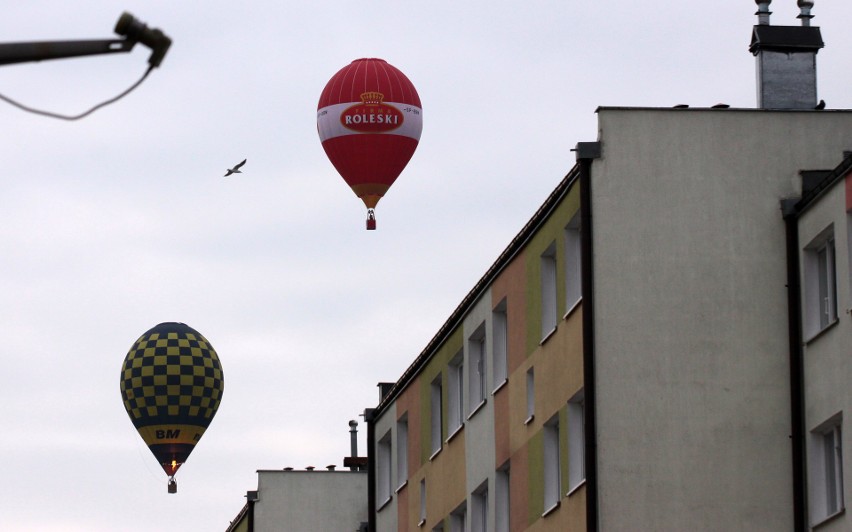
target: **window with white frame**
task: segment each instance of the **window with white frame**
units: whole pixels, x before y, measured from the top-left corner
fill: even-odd
[[[420,520],[417,526],[423,526],[425,523],[427,515],[426,511],[427,505],[426,479],[424,478],[420,480]]]
[[[834,231],[832,225],[822,232],[805,247],[803,260],[804,266],[805,314],[806,332],[807,336],[813,336],[837,320],[836,271]]]
[[[391,434],[389,430],[378,442],[376,479],[377,485],[377,499],[381,505],[391,499],[391,486],[392,482],[391,467],[392,445]]]
[[[459,351],[450,361],[448,369],[448,425],[448,438],[451,438],[462,426],[464,418],[464,371],[463,352]]]
[[[398,489],[405,485],[408,479],[408,415],[407,412],[397,421],[396,428],[397,437],[396,452]]]
[[[846,244],[847,252],[847,264],[852,265],[852,210],[847,212],[846,218],[847,240]],[[846,300],[851,302],[847,304],[847,309],[852,303],[852,268],[849,268],[848,274],[849,276],[848,284],[849,288],[848,299]]]
[[[468,410],[471,414],[485,402],[487,385],[486,377],[487,365],[486,360],[485,325],[483,322],[468,339],[469,365],[468,373],[469,377],[469,401]]]
[[[554,241],[545,251],[540,258],[541,290],[541,336],[543,341],[546,338],[556,329],[557,323],[557,278],[556,255],[556,246]]]
[[[560,438],[559,415],[557,412],[553,417],[544,424],[543,431],[543,459],[544,469],[543,473],[544,489],[544,513],[547,513],[559,504],[561,497],[561,487]]]
[[[442,447],[442,379],[440,372],[435,379],[431,382],[430,389],[430,410],[431,418],[430,422],[431,436],[431,449],[433,457]]]
[[[534,418],[535,406],[535,384],[534,367],[530,367],[526,373],[526,412],[527,416],[524,424],[531,422]]]
[[[510,532],[510,465],[508,462],[496,471],[495,480],[495,532]]]
[[[466,532],[467,510],[466,502],[462,502],[460,506],[455,509],[450,515],[450,532]]]
[[[565,251],[565,278],[566,300],[566,311],[570,311],[580,300],[582,295],[581,290],[581,251],[580,228],[580,213],[578,211],[566,227],[564,231]]]
[[[568,485],[569,494],[585,480],[585,408],[584,393],[582,389],[569,400],[567,407],[568,453]]]
[[[506,382],[507,378],[508,338],[507,304],[505,298],[492,310],[492,361],[493,385],[496,389]]]
[[[813,518],[815,524],[844,510],[843,475],[842,431],[841,426],[842,416],[838,414],[814,430],[810,436],[810,446],[811,465],[810,472],[811,502]]]
[[[471,495],[471,521],[470,532],[488,532],[488,483],[486,479]]]

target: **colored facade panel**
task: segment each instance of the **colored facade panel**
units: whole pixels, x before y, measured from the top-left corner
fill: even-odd
[[[563,530],[585,525],[582,485],[569,498],[561,487],[557,497],[560,503],[544,517],[543,492],[544,481],[543,442],[544,422],[555,415],[562,429],[558,445],[559,465],[556,474],[562,487],[568,485],[567,403],[582,387],[582,313],[576,310],[565,316],[565,229],[579,209],[579,185],[574,176],[567,177],[560,197],[551,198],[552,208],[546,216],[541,216],[525,245],[518,248],[475,298],[470,298],[455,327],[435,346],[406,385],[381,411],[376,427],[389,425],[383,417],[409,414],[409,479],[392,504],[406,506],[396,511],[399,521],[392,527],[379,510],[379,528],[432,530],[438,523],[449,527],[460,511],[472,512],[477,495],[486,489],[490,501],[495,500],[498,470],[508,471],[508,516],[501,514],[499,519],[508,519],[510,530]],[[553,334],[543,344],[539,335],[541,294],[538,259],[542,249],[553,243],[559,317]],[[505,381],[494,382],[494,309],[505,313]],[[534,420],[526,420],[526,370],[533,365],[539,371],[540,385],[535,394],[536,414]],[[432,431],[435,387],[440,384],[441,450],[435,452]],[[450,402],[455,408],[461,400],[462,425],[455,433],[448,424]],[[485,371],[485,399],[480,403],[470,397],[483,385],[472,380],[475,371]],[[493,530],[499,516],[492,501],[485,522],[488,529]],[[425,520],[421,524],[420,482],[425,479],[426,493]],[[462,380],[450,376],[460,358],[462,352]],[[477,365],[479,354],[473,354],[473,344],[484,351],[484,360]]]

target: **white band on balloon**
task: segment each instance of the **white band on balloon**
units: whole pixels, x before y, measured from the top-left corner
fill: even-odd
[[[328,139],[346,135],[363,134],[388,134],[404,136],[419,140],[422,129],[422,109],[410,104],[391,102],[383,102],[383,105],[391,106],[399,110],[403,117],[403,122],[400,126],[385,132],[360,132],[346,127],[340,122],[340,117],[343,112],[353,106],[359,104],[356,101],[330,105],[317,110],[317,126],[319,135],[322,142]]]

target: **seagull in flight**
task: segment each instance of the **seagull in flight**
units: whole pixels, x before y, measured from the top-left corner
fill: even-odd
[[[246,163],[247,159],[244,159],[243,161],[237,164],[232,168],[227,170],[227,172],[224,177],[227,177],[235,173],[242,173],[240,169],[245,163]]]

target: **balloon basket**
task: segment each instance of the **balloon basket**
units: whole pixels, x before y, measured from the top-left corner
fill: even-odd
[[[168,487],[168,493],[172,494],[177,493],[177,485],[176,481],[173,476],[169,478]]]
[[[375,215],[373,209],[368,209],[368,217],[366,221],[366,229],[369,230],[375,230],[376,228],[376,222]]]

